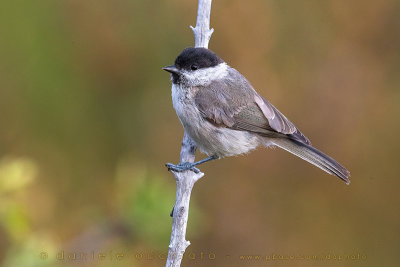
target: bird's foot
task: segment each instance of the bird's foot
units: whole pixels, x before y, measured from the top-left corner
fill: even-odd
[[[183,162],[176,165],[170,163],[166,163],[165,165],[168,169],[168,171],[182,172],[184,171],[191,170],[196,173],[200,173],[200,170],[197,168],[196,168],[194,163],[187,162]]]

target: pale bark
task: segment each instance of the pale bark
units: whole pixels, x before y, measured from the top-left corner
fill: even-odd
[[[185,239],[186,233],[190,198],[193,186],[197,180],[204,176],[204,173],[196,173],[190,170],[183,172],[173,172],[177,183],[176,200],[173,215],[171,238],[166,266],[169,267],[179,267],[186,249],[191,243]],[[209,28],[210,24],[211,0],[198,0],[198,10],[196,27],[189,26],[193,29],[195,40],[195,47],[203,47],[208,48],[208,44],[214,29]],[[180,156],[180,162],[194,162],[195,158],[196,145],[185,132],[184,134]]]

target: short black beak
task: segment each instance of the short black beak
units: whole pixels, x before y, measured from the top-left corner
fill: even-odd
[[[175,65],[171,65],[169,66],[163,67],[162,69],[173,74],[178,74],[180,73],[179,69],[177,69]]]

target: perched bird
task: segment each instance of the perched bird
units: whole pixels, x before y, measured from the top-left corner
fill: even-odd
[[[171,73],[172,87],[172,101],[178,117],[182,124],[185,131],[196,144],[200,151],[208,155],[206,159],[193,163],[182,162],[177,165],[165,164],[169,169],[178,172],[187,170],[200,171],[194,166],[215,159],[247,153],[259,146],[277,146],[305,160],[330,174],[335,175],[349,184],[349,171],[333,159],[312,146],[308,138],[276,108],[262,96],[256,92],[248,80],[235,69],[231,67],[211,50],[204,48],[185,48],[176,59],[174,65],[167,66],[162,69]]]

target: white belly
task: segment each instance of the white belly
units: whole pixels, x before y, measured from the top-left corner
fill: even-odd
[[[172,95],[173,105],[178,117],[187,133],[196,143],[201,152],[205,153],[210,156],[215,155],[222,157],[237,155],[248,152],[256,148],[260,144],[266,144],[266,140],[263,138],[249,132],[233,130],[225,127],[217,127],[206,120],[202,117],[192,98],[194,92],[186,91],[178,85],[172,84]]]

